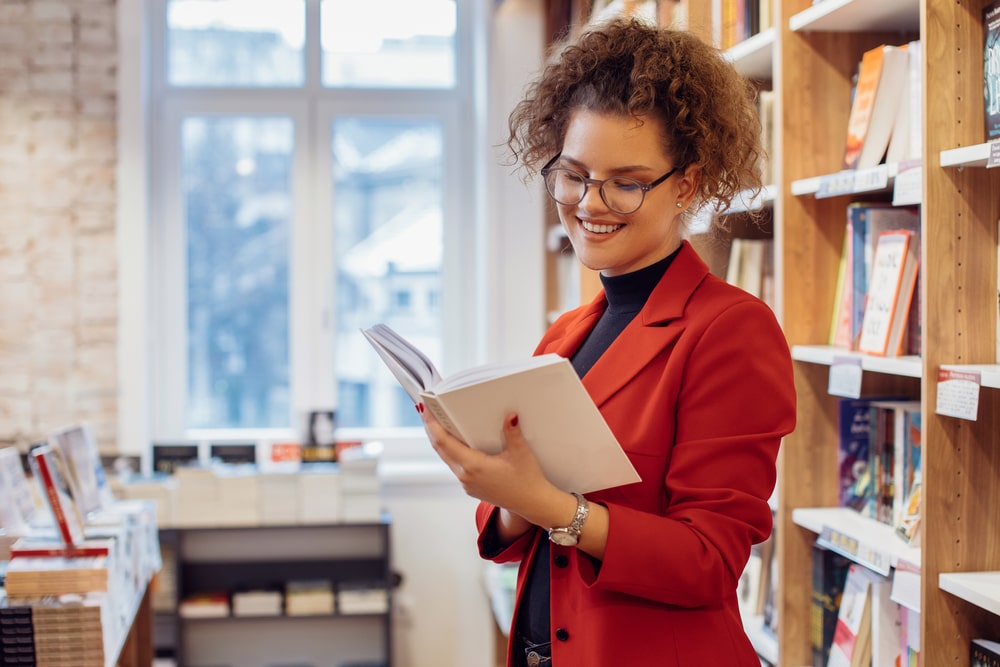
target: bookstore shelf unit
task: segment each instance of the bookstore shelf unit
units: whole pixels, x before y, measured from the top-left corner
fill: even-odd
[[[776,664],[787,667],[811,664],[810,619],[812,545],[826,529],[850,534],[884,563],[904,559],[920,566],[921,664],[967,666],[972,637],[1000,638],[1000,404],[1000,367],[996,352],[998,221],[1000,214],[1000,170],[989,169],[991,146],[984,142],[982,0],[774,0],[774,35],[759,35],[727,50],[727,55],[751,78],[760,78],[761,43],[770,43],[776,111],[774,170],[777,190],[773,211],[779,315],[793,352],[799,409],[796,430],[784,440],[779,460],[779,496],[776,516],[778,575]],[[830,193],[828,186],[841,172],[853,75],[864,51],[882,44],[902,44],[917,38],[922,43],[922,154],[917,199],[921,205],[922,356],[880,359],[827,347],[847,207],[853,201],[891,201],[902,165],[886,165],[873,175],[887,177],[882,187],[849,187]],[[830,370],[846,356],[860,358],[863,395],[890,394],[920,397],[923,417],[923,537],[920,549],[910,548],[888,530],[837,509],[837,397],[829,393]],[[977,419],[973,420],[936,414],[939,369],[976,370],[982,375]],[[691,3],[691,28],[702,33],[713,24],[710,3]]]
[[[268,525],[229,527],[163,528],[159,536],[165,553],[165,569],[172,559],[173,610],[156,609],[154,614],[156,652],[172,654],[177,665],[205,665],[228,664],[252,667],[280,664],[391,665],[391,607],[390,520],[384,516],[379,522],[312,525]],[[344,613],[338,603],[333,612],[311,615],[258,615],[185,618],[177,611],[181,601],[191,595],[248,590],[282,590],[291,581],[328,581],[339,595],[342,586],[361,585],[384,589],[390,601],[382,612]]]
[[[995,570],[1000,569],[1000,533],[994,519],[1000,500],[999,392],[996,388],[996,303],[998,190],[1000,173],[985,169],[989,146],[983,146],[982,1],[922,0],[822,0],[785,0],[777,3],[775,73],[781,111],[779,189],[775,226],[782,239],[779,261],[783,272],[781,320],[794,351],[799,410],[797,430],[784,441],[779,466],[778,540],[779,664],[791,666],[809,664],[810,545],[839,518],[822,513],[836,507],[836,398],[828,393],[828,375],[841,351],[825,348],[848,203],[880,196],[876,191],[821,197],[801,184],[838,173],[843,155],[852,75],[863,51],[883,43],[898,44],[920,38],[923,48],[922,254],[923,352],[921,358],[862,359],[862,394],[902,394],[920,398],[923,417],[923,532],[917,552],[896,554],[893,534],[868,534],[876,526],[838,526],[874,548],[887,548],[889,558],[903,557],[921,566],[921,662],[930,665],[967,665],[971,638],[1000,636]],[[943,367],[982,369],[983,384],[976,421],[936,415],[937,370]]]

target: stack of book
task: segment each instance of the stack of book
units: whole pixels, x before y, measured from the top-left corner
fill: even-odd
[[[48,598],[33,606],[32,613],[37,664],[51,665],[55,667],[105,667],[104,628],[108,619],[108,599],[106,595],[92,594],[74,599],[60,598]]]
[[[332,584],[329,580],[296,580],[287,582],[285,590],[285,606],[286,614],[290,616],[327,615],[334,613],[335,603],[335,596]]]
[[[325,524],[339,522],[342,517],[342,493],[340,469],[339,464],[305,464],[299,473],[299,496],[300,522],[308,524]]]
[[[286,525],[298,523],[299,518],[299,504],[298,475],[292,473],[268,472],[259,474],[259,516],[261,525]]]
[[[232,596],[232,612],[234,616],[280,616],[283,611],[283,601],[282,592],[275,590],[246,590],[234,592]]]
[[[213,618],[228,617],[230,613],[230,603],[228,594],[222,591],[193,594],[185,597],[179,604],[178,613],[181,618]]]
[[[13,604],[4,596],[0,593],[0,665],[35,665],[34,632],[32,621],[32,608]]]
[[[177,492],[174,497],[173,520],[176,525],[185,526],[201,526],[218,525],[217,508],[219,504],[218,484],[215,472],[211,468],[194,465],[179,466],[173,473],[177,482]]]
[[[346,458],[339,463],[340,469],[341,511],[343,522],[375,522],[380,518],[382,508],[379,479],[377,475],[377,457]]]
[[[73,593],[84,594],[109,590],[109,556],[91,557],[19,557],[11,560],[8,566],[5,586],[9,598],[36,598],[44,596],[56,596]]]
[[[347,581],[338,583],[337,592],[337,609],[342,614],[374,614],[387,613],[389,609],[389,592],[384,582],[372,581]]]

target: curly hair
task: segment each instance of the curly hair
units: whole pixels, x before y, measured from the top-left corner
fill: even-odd
[[[702,203],[712,202],[718,210],[726,209],[742,190],[755,195],[761,189],[760,162],[765,152],[760,141],[760,122],[755,103],[756,92],[752,84],[739,74],[718,50],[688,32],[660,28],[636,18],[616,18],[585,30],[574,40],[560,45],[538,79],[529,85],[524,96],[509,116],[508,148],[529,175],[537,172],[537,165],[560,151],[572,113],[580,108],[604,114],[658,117],[665,129],[663,148],[677,165],[699,165],[701,175],[695,199]]]

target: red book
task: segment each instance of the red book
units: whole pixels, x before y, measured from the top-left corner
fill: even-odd
[[[30,462],[41,491],[53,516],[58,533],[65,545],[71,546],[84,540],[84,519],[75,498],[76,492],[73,486],[62,450],[56,446],[46,444],[31,450]]]
[[[22,557],[59,557],[63,558],[98,557],[105,557],[111,554],[114,542],[109,539],[87,539],[73,545],[66,545],[59,541],[29,537],[27,538],[20,538],[11,546],[10,553],[11,559]]]

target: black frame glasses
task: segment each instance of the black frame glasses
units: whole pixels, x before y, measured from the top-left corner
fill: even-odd
[[[650,183],[644,183],[628,177],[614,177],[606,179],[596,179],[585,177],[571,169],[561,167],[553,168],[552,166],[562,154],[558,152],[540,171],[546,186],[546,191],[553,200],[564,205],[575,205],[581,202],[586,196],[591,185],[596,185],[602,200],[609,209],[617,213],[624,215],[637,211],[643,204],[647,192],[664,182],[682,168],[677,166]],[[633,208],[626,210],[613,205],[605,190],[605,185],[613,181],[633,185],[642,193],[637,205]],[[583,182],[583,189],[578,199],[566,201],[558,198],[554,192],[555,184],[549,175],[558,175],[560,171],[564,172]]]

